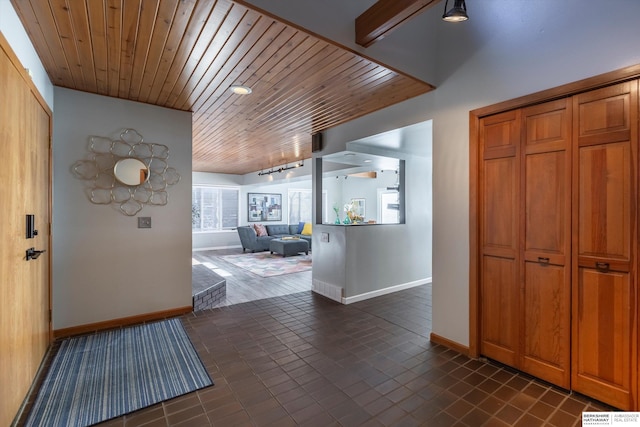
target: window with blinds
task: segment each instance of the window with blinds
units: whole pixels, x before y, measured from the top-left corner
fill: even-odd
[[[207,186],[194,186],[192,189],[192,232],[231,230],[239,225],[239,188]]]

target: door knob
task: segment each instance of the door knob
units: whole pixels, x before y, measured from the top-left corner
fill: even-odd
[[[36,259],[43,253],[47,251],[45,250],[36,250],[33,247],[26,250],[26,260],[28,261],[32,259]]]

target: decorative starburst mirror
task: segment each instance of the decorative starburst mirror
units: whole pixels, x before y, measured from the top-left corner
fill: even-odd
[[[89,153],[87,159],[79,160],[72,165],[72,172],[76,177],[88,182],[87,191],[89,199],[93,204],[116,204],[121,212],[128,216],[133,216],[140,212],[146,204],[160,206],[168,204],[167,188],[178,183],[181,177],[176,170],[168,165],[169,149],[166,145],[144,142],[143,136],[134,129],[125,129],[117,140],[99,136],[91,136],[89,142]]]

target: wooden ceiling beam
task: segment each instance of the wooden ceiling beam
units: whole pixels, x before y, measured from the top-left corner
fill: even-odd
[[[355,19],[356,34],[356,43],[364,47],[368,47],[374,43],[382,39],[405,22],[439,2],[439,0],[380,0]]]

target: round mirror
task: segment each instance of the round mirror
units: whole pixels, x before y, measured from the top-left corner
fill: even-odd
[[[147,181],[149,174],[148,167],[140,160],[133,158],[124,158],[117,162],[114,167],[114,175],[119,182],[126,185],[133,186],[140,185]]]

